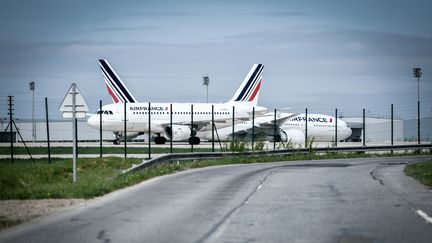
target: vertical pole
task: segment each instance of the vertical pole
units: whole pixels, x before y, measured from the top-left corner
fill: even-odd
[[[77,118],[75,118],[75,135],[74,133],[76,144],[76,158],[78,159],[79,154],[78,147],[78,142],[79,144],[78,137],[78,127]]]
[[[418,129],[417,130],[418,144],[422,143],[419,141],[421,140],[420,133],[421,135],[420,130],[420,101],[418,101],[417,104],[417,114],[418,112],[417,127]]]
[[[363,134],[362,138],[363,146],[367,145],[366,144],[365,141],[366,143],[365,139],[366,135],[365,137],[366,132],[365,127],[365,110],[363,107],[363,132],[362,136]]]
[[[76,135],[76,87],[75,83],[73,84],[72,85],[72,106],[73,112],[72,110],[72,115],[73,123],[72,121],[73,132],[72,137],[73,135],[73,183],[77,182],[76,181],[76,162],[77,158],[76,143],[77,143],[75,133]]]
[[[230,147],[234,148],[235,138],[235,106],[233,106],[232,109],[232,146]],[[233,151],[234,153],[234,150]]]
[[[338,128],[338,123],[337,125],[338,117],[338,110],[336,107],[335,112],[335,147],[337,147],[338,139],[338,130],[337,132]]]
[[[277,111],[278,110],[274,109],[274,125],[273,123],[274,127],[274,133],[273,146],[273,150],[277,149],[276,148],[276,135],[277,137],[276,130],[277,130],[276,125],[276,115]]]
[[[127,108],[126,110],[127,106],[127,102],[125,100],[124,105],[124,158],[127,158]]]
[[[214,149],[214,127],[215,129],[214,124],[214,105],[212,105],[212,152],[216,151]]]
[[[172,108],[172,104],[170,104],[170,125],[171,131],[170,146],[170,153],[173,153],[173,140],[174,132],[172,122],[172,114],[173,116]]]
[[[151,104],[149,101],[148,106],[148,159],[152,158],[151,157]]]
[[[421,132],[420,134],[420,90],[419,85],[420,87],[419,80],[420,78],[421,72],[420,75],[417,76],[418,82],[418,93],[417,110],[418,115],[417,126],[418,130],[417,131],[418,135],[417,133],[418,139],[418,144],[420,144],[421,137],[420,136]]]
[[[102,139],[103,141],[102,134],[102,100],[100,100],[99,105],[99,112],[100,110],[99,119],[99,131],[100,145],[99,143],[100,147],[99,149],[100,153],[100,157],[102,158]]]
[[[51,159],[50,142],[49,126],[48,109],[48,101],[46,96],[45,98],[45,104],[46,118],[46,122],[47,138],[48,154],[48,162],[51,163]]]
[[[394,111],[393,104],[391,104],[391,145],[395,144],[394,143]]]
[[[252,151],[254,150],[254,146],[255,134],[254,126],[255,112],[255,107],[253,107],[252,114]]]
[[[193,152],[194,146],[194,141],[195,139],[193,129],[193,105],[191,105],[191,152]]]
[[[11,161],[12,165],[14,162],[14,158],[13,153],[14,155],[13,149],[14,151],[13,142],[13,132],[12,125],[13,127],[13,122],[12,118],[13,114],[12,112],[13,112],[12,104],[13,100],[12,101],[13,96],[8,96],[9,100],[9,116],[10,120],[9,124],[10,128],[10,149]]]
[[[306,107],[305,112],[305,148],[307,148],[308,140],[308,110]]]
[[[35,108],[34,103],[34,86],[32,89],[32,130],[33,142],[36,142],[36,126],[34,116],[34,109],[35,111],[34,106]]]

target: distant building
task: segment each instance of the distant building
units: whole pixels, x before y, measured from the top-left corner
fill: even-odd
[[[365,138],[366,142],[391,142],[391,119],[379,118],[365,118],[365,131],[366,129]],[[363,135],[363,117],[356,117],[354,118],[342,118],[352,130],[352,135],[345,141],[352,142],[358,142],[362,141]],[[404,141],[404,121],[400,119],[393,119],[393,141],[396,142]]]

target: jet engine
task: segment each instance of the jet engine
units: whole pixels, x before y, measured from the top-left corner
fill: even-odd
[[[295,143],[299,143],[301,144],[305,142],[305,135],[301,130],[297,129],[288,129],[284,130],[281,130],[281,134],[280,132],[281,137],[281,141],[282,141],[286,142],[291,141]]]
[[[187,141],[191,136],[191,130],[189,126],[181,125],[173,125],[171,129],[171,127],[166,127],[164,132],[164,136],[167,138],[171,138],[172,136],[173,141]]]

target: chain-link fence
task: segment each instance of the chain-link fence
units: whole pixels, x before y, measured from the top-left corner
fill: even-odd
[[[79,120],[77,138],[81,146],[98,146],[102,134],[103,147],[119,147],[126,142],[125,150],[134,147],[148,148],[145,152],[150,154],[153,148],[167,148],[163,150],[153,150],[154,153],[213,151],[267,150],[311,146],[317,147],[342,146],[387,145],[409,143],[430,143],[432,139],[432,104],[426,103],[420,105],[420,119],[418,119],[417,103],[411,104],[392,104],[354,109],[336,109],[318,110],[311,108],[297,110],[267,109],[260,107],[235,107],[224,104],[165,104],[138,103],[126,105],[126,121],[124,108],[102,110],[95,117],[102,117],[102,130],[100,134],[99,125],[90,126],[87,119]],[[48,114],[50,141],[58,143],[52,146],[71,146],[72,137],[72,121],[61,119],[58,109],[62,100],[56,99],[48,99],[46,105],[44,99],[35,99],[35,119],[33,121],[32,98],[21,96],[13,99],[13,118],[18,130],[13,126],[13,139],[18,147],[23,140],[31,146],[44,146],[47,141],[47,133],[46,114]],[[10,118],[9,101],[7,96],[1,96],[0,129],[0,138],[1,146],[8,146],[10,138]],[[99,100],[88,100],[94,115],[99,107]],[[21,136],[16,135],[17,130]]]

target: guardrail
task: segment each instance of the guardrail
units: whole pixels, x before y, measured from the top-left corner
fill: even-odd
[[[282,155],[287,155],[303,153],[310,153],[310,148],[300,148],[298,149],[274,150],[239,152],[208,152],[186,153],[174,153],[165,155],[145,161],[128,169],[123,171],[122,173],[126,173],[138,171],[149,167],[173,161],[186,160],[195,160],[214,159],[230,157],[245,156],[259,156]],[[432,144],[422,144],[420,145],[394,145],[384,146],[340,147],[312,148],[313,152],[318,153],[350,152],[360,152],[383,151],[410,150],[432,149]]]

